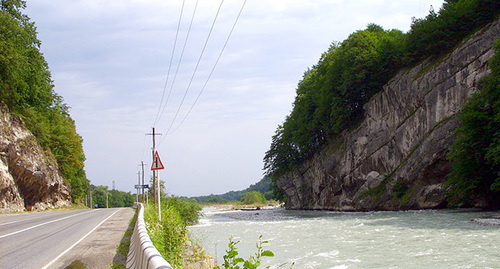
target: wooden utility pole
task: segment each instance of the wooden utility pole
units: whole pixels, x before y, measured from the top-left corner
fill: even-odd
[[[157,195],[158,189],[157,191],[157,186],[159,186],[156,181],[157,181],[156,172],[157,171],[153,170],[153,181],[154,191],[153,195],[155,207],[157,204]],[[157,133],[156,134],[155,129],[153,126],[152,131],[152,133],[148,133],[147,135],[152,135],[153,144],[152,151],[152,159],[154,163],[154,157],[156,149],[156,141],[155,137],[158,135],[161,135],[161,133]]]
[[[155,188],[157,188],[158,214],[159,221],[161,222],[161,198],[160,191],[161,193],[160,183],[159,172],[156,172],[157,176],[156,180],[157,184]],[[155,152],[153,161],[153,165],[151,166],[151,170],[153,171],[160,170],[164,169],[164,166],[161,161],[159,156],[158,152]]]

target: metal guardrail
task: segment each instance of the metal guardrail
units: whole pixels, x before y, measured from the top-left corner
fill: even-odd
[[[133,234],[132,235],[128,254],[127,259],[126,267],[130,269],[147,269],[151,268],[158,269],[172,269],[171,265],[163,258],[159,252],[155,247],[150,239],[146,229],[144,218],[144,211],[142,203],[137,203],[138,215]]]

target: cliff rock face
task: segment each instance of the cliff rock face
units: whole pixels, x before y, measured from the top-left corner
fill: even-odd
[[[0,105],[0,213],[23,211],[24,210],[44,209],[71,205],[70,189],[61,176],[54,158],[48,157],[47,155],[38,144],[35,137],[27,130],[23,123],[18,117],[14,116],[2,105]]]
[[[413,209],[436,208],[446,206],[445,188],[444,183],[452,166],[445,158],[454,139],[454,131],[459,125],[457,114],[477,87],[482,77],[489,74],[488,61],[494,54],[493,44],[500,36],[500,21],[496,21],[477,33],[444,58],[435,63],[424,63],[410,70],[401,71],[385,85],[383,91],[375,95],[365,106],[365,119],[356,129],[344,132],[333,144],[329,145],[304,164],[277,180],[277,185],[286,195],[286,207],[290,209],[319,209],[349,211]],[[477,205],[481,206],[481,201],[477,201]]]

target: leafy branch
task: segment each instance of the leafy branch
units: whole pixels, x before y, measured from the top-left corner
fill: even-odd
[[[235,241],[233,237],[229,238],[228,248],[229,248],[224,256],[224,263],[222,268],[228,269],[256,269],[261,265],[261,261],[262,257],[274,257],[274,253],[272,251],[263,249],[263,245],[268,243],[268,241],[262,241],[262,235],[259,236],[259,241],[256,245],[257,251],[254,256],[250,256],[248,260],[246,260],[238,256],[239,254],[236,245],[241,241]],[[215,269],[221,269],[221,267],[217,266],[216,265]],[[240,264],[243,266],[241,268]]]

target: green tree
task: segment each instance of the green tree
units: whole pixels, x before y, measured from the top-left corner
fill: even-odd
[[[176,210],[179,214],[179,216],[184,224],[184,225],[193,224],[197,222],[200,216],[201,207],[199,205],[194,199],[183,198],[174,196],[163,198],[162,203],[162,207],[167,208],[172,208]]]
[[[249,192],[243,193],[241,197],[241,201],[245,204],[264,204],[267,202],[265,197],[264,194],[261,193],[257,191],[251,191]]]
[[[414,19],[406,43],[406,51],[407,63],[411,65],[415,64],[429,57],[438,57],[456,46],[462,40],[469,35],[493,20],[497,17],[500,10],[500,3],[496,0],[455,0],[451,1],[446,1],[438,13],[431,11],[427,17],[423,19]]]
[[[46,150],[48,155],[52,155],[57,161],[62,176],[71,187],[73,201],[82,202],[90,186],[83,169],[85,158],[82,145],[82,138],[77,134],[75,124],[69,114],[69,107],[63,102],[63,98],[55,93],[47,63],[40,51],[41,42],[38,40],[35,25],[22,11],[26,6],[26,2],[21,0],[0,0],[0,100],[14,113],[21,117],[30,131],[35,135],[40,145]]]
[[[93,200],[93,204],[101,208],[106,207],[106,197],[108,193],[108,187],[103,185],[97,186],[91,185],[92,195]],[[108,207],[110,207],[109,204],[109,200],[108,203]]]
[[[307,70],[298,85],[297,92],[292,111],[283,124],[278,127],[272,139],[271,146],[264,158],[266,174],[275,179],[309,158],[331,138],[339,134],[344,130],[351,127],[360,120],[363,113],[363,105],[374,94],[380,91],[385,83],[392,77],[402,64],[402,60],[404,52],[404,34],[397,30],[385,30],[376,24],[369,24],[366,30],[354,32],[343,43],[333,43],[330,47],[321,57],[318,64]]]
[[[486,207],[500,208],[500,40],[495,47],[497,52],[490,62],[490,67],[492,71],[492,75],[484,78],[481,85],[481,90],[472,96],[460,114],[461,125],[457,131],[457,139],[452,146],[449,157],[452,162],[452,170],[448,182],[451,188],[450,192],[453,203],[469,205],[480,199],[485,201]]]

